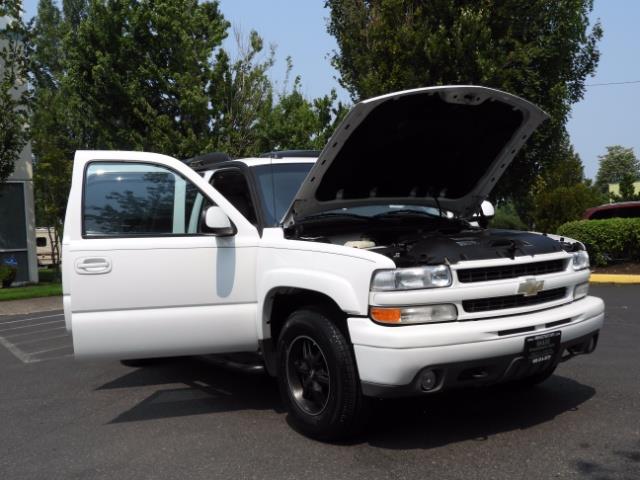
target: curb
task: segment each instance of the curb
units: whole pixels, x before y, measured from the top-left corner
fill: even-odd
[[[640,275],[613,274],[590,274],[590,283],[598,283],[621,284],[640,284]]]

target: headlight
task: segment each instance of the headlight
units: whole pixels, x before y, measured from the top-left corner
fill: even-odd
[[[584,250],[573,252],[572,266],[574,270],[580,270],[584,269],[589,268],[590,265],[588,252]]]
[[[448,322],[457,320],[457,310],[454,304],[441,304],[437,305],[433,305],[406,307],[371,307],[370,312],[371,318],[380,323],[395,325],[413,324],[443,322]]]
[[[452,280],[452,275],[449,267],[445,265],[437,265],[435,266],[429,266],[388,270],[382,270],[374,273],[372,280],[371,287],[372,291],[384,291],[420,289],[451,286]]]

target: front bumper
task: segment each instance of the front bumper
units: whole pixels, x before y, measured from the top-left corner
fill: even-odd
[[[353,345],[360,378],[365,394],[380,396],[375,391],[387,391],[391,388],[401,392],[406,389],[409,396],[413,391],[410,387],[415,381],[417,374],[425,368],[447,365],[455,365],[491,359],[506,359],[508,363],[522,354],[526,337],[553,331],[562,331],[561,342],[564,348],[572,342],[591,337],[602,328],[604,316],[604,305],[601,299],[594,297],[586,297],[580,300],[558,307],[521,315],[471,321],[396,327],[382,326],[362,317],[348,319],[349,332]],[[496,375],[496,382],[504,375]]]

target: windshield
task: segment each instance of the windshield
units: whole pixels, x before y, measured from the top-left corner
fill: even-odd
[[[273,226],[277,225],[284,215],[291,204],[304,179],[307,175],[314,163],[284,163],[280,164],[262,165],[253,168],[256,176],[261,201],[264,208],[264,213],[266,224]]]

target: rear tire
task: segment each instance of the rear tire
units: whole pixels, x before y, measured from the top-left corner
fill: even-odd
[[[282,398],[289,413],[292,423],[301,431],[308,436],[324,440],[333,440],[352,435],[361,428],[365,420],[367,400],[362,394],[355,361],[350,344],[340,330],[332,320],[333,315],[320,307],[310,307],[296,311],[289,316],[281,332],[278,343],[278,383]]]

